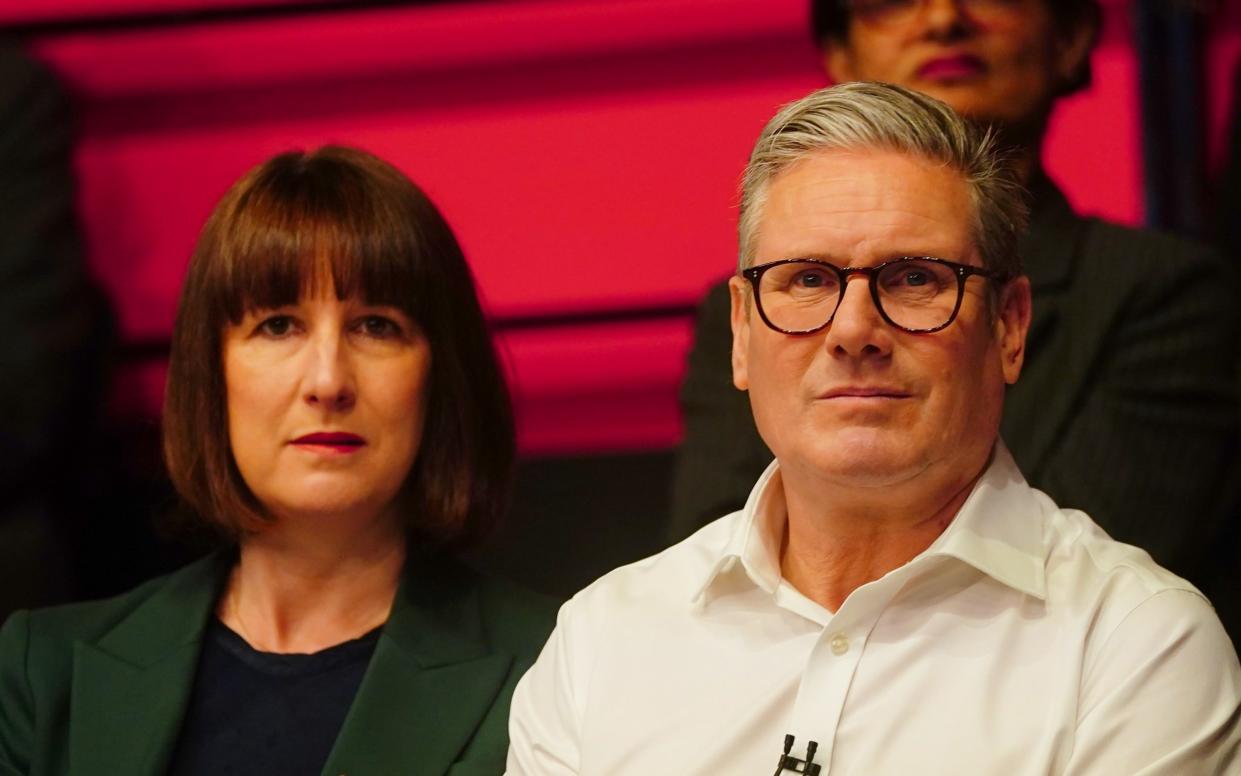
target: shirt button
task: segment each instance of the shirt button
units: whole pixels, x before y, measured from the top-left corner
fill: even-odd
[[[849,648],[849,642],[847,636],[843,633],[836,633],[831,639],[829,643],[830,648],[833,653],[838,656],[845,654]]]

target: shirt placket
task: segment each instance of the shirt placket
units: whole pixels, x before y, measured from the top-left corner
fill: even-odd
[[[826,776],[830,773],[838,729],[852,683],[864,654],[869,636],[879,618],[902,582],[890,577],[861,587],[854,592],[836,614],[830,616],[809,655],[803,673],[788,733],[796,736],[791,754],[805,760],[809,743],[813,741],[818,745],[813,761],[821,767],[820,776]]]

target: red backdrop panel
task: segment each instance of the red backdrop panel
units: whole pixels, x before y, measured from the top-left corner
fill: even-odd
[[[680,435],[675,398],[689,341],[689,308],[712,281],[730,272],[735,258],[736,185],[751,142],[777,106],[825,83],[816,52],[807,39],[804,0],[515,0],[295,14],[176,25],[155,24],[42,35],[33,44],[75,90],[82,110],[82,140],[78,155],[82,210],[92,263],[117,304],[122,332],[131,341],[163,341],[170,330],[178,289],[195,236],[215,200],[244,170],[277,151],[332,142],[360,145],[392,161],[427,189],[458,231],[515,378],[522,449],[528,453],[619,450],[671,446]],[[1096,55],[1096,86],[1065,104],[1055,120],[1047,152],[1050,167],[1079,207],[1132,223],[1141,213],[1134,60],[1124,24],[1113,20]],[[158,408],[163,369],[157,364],[131,365],[119,382],[120,410],[152,417]],[[196,5],[192,0],[166,0],[165,9]]]

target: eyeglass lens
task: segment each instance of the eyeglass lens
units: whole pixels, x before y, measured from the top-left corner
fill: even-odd
[[[916,259],[905,259],[885,265],[873,280],[882,312],[896,326],[912,330],[924,330],[942,327],[950,321],[958,302],[960,278],[952,267],[938,262]],[[772,326],[788,332],[810,331],[824,326],[832,319],[840,302],[843,286],[839,271],[824,264],[808,261],[797,261],[771,266],[763,272],[759,282],[759,303]]]

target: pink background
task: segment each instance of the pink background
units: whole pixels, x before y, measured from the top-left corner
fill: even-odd
[[[190,247],[212,204],[243,171],[277,151],[332,142],[360,145],[394,162],[426,189],[452,222],[469,257],[515,383],[521,447],[528,454],[651,449],[672,446],[681,435],[676,400],[692,321],[688,311],[709,284],[731,271],[735,255],[736,185],[751,142],[777,106],[825,83],[806,30],[806,0],[508,0],[205,20],[187,24],[126,24],[36,35],[32,49],[59,72],[76,95],[81,120],[80,199],[91,264],[117,306],[122,334],[130,343],[166,341]],[[1078,208],[1131,224],[1141,221],[1140,131],[1137,122],[1137,67],[1125,2],[1112,0],[1096,56],[1094,88],[1064,102],[1055,117],[1047,151],[1048,168]],[[106,18],[122,15],[291,5],[281,0],[7,0],[0,23]],[[1233,69],[1241,53],[1241,13],[1234,3],[1213,27],[1209,57],[1209,158],[1219,165]],[[128,416],[157,417],[164,369],[158,360],[125,368],[117,379],[113,411]]]

